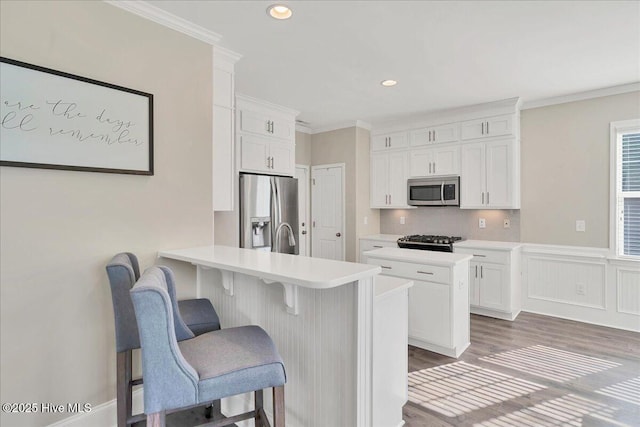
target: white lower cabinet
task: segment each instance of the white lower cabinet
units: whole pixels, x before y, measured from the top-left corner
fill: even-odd
[[[398,247],[396,240],[403,236],[397,235],[388,235],[382,236],[378,235],[378,237],[372,238],[362,238],[359,240],[360,244],[359,257],[359,262],[366,263],[366,260],[363,254],[365,252],[386,247]]]
[[[451,357],[459,357],[470,344],[469,323],[469,257],[453,254],[395,248],[384,248],[363,253],[367,263],[381,266],[383,275],[403,278],[413,280],[414,286],[409,289],[408,322],[409,344],[421,348]]]
[[[507,320],[514,320],[521,311],[520,270],[520,245],[516,243],[503,242],[486,242],[482,248],[482,242],[474,241],[466,241],[454,245],[455,253],[474,255],[469,267],[470,285],[470,307],[471,313],[489,316]],[[469,244],[475,247],[464,247],[458,246]],[[496,248],[502,243],[502,247]]]

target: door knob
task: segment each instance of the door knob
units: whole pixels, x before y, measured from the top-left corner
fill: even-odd
[[[336,232],[336,237],[341,237],[341,233],[339,231],[337,234]]]
[[[306,235],[307,234],[306,230],[304,230],[300,233],[303,235]]]

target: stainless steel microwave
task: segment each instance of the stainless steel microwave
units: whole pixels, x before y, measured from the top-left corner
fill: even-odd
[[[408,179],[407,184],[407,204],[414,206],[460,206],[460,201],[459,196],[460,176],[440,176],[442,177]]]

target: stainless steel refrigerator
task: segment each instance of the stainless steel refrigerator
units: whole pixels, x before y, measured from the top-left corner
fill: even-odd
[[[240,174],[240,247],[275,252],[294,254],[299,254],[298,216],[298,180],[294,178],[247,174]]]

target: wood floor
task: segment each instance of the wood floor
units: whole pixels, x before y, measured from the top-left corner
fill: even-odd
[[[640,334],[522,312],[514,322],[505,321],[477,315],[471,315],[471,345],[458,360],[413,347],[409,347],[410,397],[404,409],[405,426],[479,426],[484,427],[581,425],[586,426],[640,426]]]

